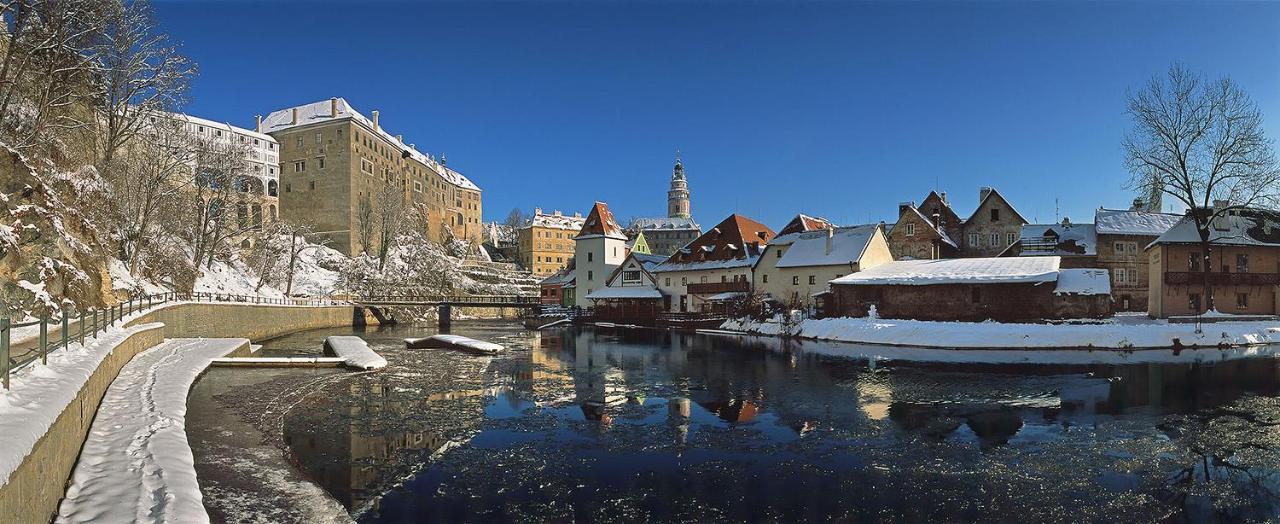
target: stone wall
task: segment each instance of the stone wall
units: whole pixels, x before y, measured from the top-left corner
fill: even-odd
[[[247,338],[255,342],[295,332],[313,329],[352,325],[354,316],[354,308],[350,306],[311,307],[303,306],[257,305],[230,303],[181,303],[164,306],[130,321],[127,325],[154,322],[165,323],[165,338],[193,338],[197,337],[222,338]]]
[[[30,453],[0,489],[0,513],[7,522],[47,522],[52,519],[64,494],[65,485],[77,461],[82,444],[86,438],[102,397],[123,366],[137,354],[162,342],[164,337],[162,326],[141,329],[121,342],[102,362],[77,395],[58,417],[45,435],[38,440]]]

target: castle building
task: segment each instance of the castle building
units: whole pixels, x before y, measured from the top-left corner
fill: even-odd
[[[411,225],[422,229],[430,239],[440,242],[451,236],[477,243],[481,241],[483,227],[481,189],[464,175],[446,166],[444,158],[436,158],[418,151],[414,144],[406,143],[400,135],[392,135],[381,127],[377,110],[368,119],[339,97],[274,111],[258,124],[258,131],[269,135],[278,141],[281,178],[280,206],[282,218],[310,224],[317,232],[312,240],[328,239],[334,248],[349,255],[377,250],[378,234],[368,235],[371,210],[377,208],[389,189],[403,195],[407,211],[411,208],[418,212],[419,222]]]
[[[548,214],[536,208],[534,215],[518,232],[518,256],[521,264],[536,276],[541,277],[552,275],[563,269],[574,255],[575,247],[574,238],[582,227],[584,220],[580,213],[575,213],[571,216],[567,216],[558,211]]]
[[[701,235],[700,226],[692,219],[690,195],[683,166],[677,153],[671,179],[667,205],[668,217],[637,218],[627,227],[627,234],[632,237],[642,232],[652,254],[667,256],[671,255]]]

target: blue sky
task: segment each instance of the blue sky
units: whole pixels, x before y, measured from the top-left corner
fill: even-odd
[[[619,217],[662,216],[674,152],[679,147],[689,176],[695,218],[706,227],[737,211],[779,229],[797,211],[825,216],[843,224],[895,219],[897,202],[921,199],[932,188],[944,189],[962,216],[974,210],[980,185],[997,186],[1030,221],[1053,222],[1056,208],[1077,222],[1089,221],[1096,206],[1124,207],[1131,199],[1119,144],[1128,124],[1123,111],[1126,92],[1179,61],[1210,76],[1231,75],[1260,103],[1272,137],[1280,136],[1280,3],[1119,3],[975,2],[971,3],[579,2],[307,2],[157,1],[161,22],[201,66],[187,111],[251,128],[255,114],[340,95],[365,114],[378,108],[383,126],[426,151],[440,152],[484,189],[484,218],[499,221],[514,207],[586,211],[594,200],[605,200]]]

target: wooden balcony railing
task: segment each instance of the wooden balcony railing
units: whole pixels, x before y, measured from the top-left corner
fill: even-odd
[[[738,281],[699,283],[692,283],[687,286],[689,294],[699,295],[712,294],[731,292],[751,292],[751,286],[750,281],[740,280]]]
[[[1280,273],[1232,273],[1210,272],[1208,276],[1210,284],[1217,285],[1275,285],[1280,284]],[[1203,272],[1165,272],[1164,279],[1165,284],[1178,285],[1198,284],[1202,282]]]

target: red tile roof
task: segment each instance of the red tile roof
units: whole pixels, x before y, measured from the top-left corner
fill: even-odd
[[[777,233],[779,236],[793,233],[797,233],[821,229],[825,229],[833,226],[830,222],[824,218],[818,217],[813,217],[802,214],[799,214],[789,222]]]
[[[578,233],[578,237],[597,235],[626,239],[624,232],[605,203],[596,201]]]
[[[737,214],[733,214],[678,251],[670,257],[666,263],[686,263],[708,261],[723,261],[757,256],[765,244],[775,236],[774,231],[759,222]]]

